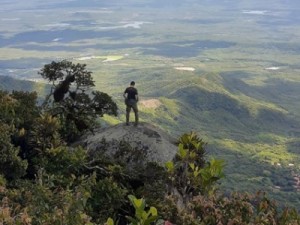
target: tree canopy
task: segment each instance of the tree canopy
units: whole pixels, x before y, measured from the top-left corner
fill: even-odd
[[[59,62],[53,62],[44,66],[39,73],[42,77],[50,82],[52,86],[50,92],[47,96],[43,104],[43,110],[58,118],[63,126],[61,132],[67,141],[71,141],[83,132],[87,130],[91,130],[96,124],[95,122],[97,117],[102,117],[104,114],[115,115],[116,117],[118,108],[116,104],[108,94],[93,89],[94,83],[92,76],[92,72],[88,71],[85,64],[75,64],[69,61],[64,60]]]

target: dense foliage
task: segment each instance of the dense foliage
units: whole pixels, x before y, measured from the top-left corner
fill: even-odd
[[[281,209],[263,193],[253,195],[238,193],[226,195],[218,191],[218,184],[223,176],[224,161],[212,158],[208,160],[206,156],[205,144],[195,133],[183,134],[178,142],[178,153],[174,159],[164,165],[143,161],[146,157],[143,152],[131,147],[129,143],[121,141],[114,155],[107,154],[106,141],[102,139],[103,148],[93,152],[80,147],[73,147],[72,142],[76,136],[96,125],[91,118],[116,111],[116,106],[109,97],[102,98],[104,94],[88,92],[88,87],[92,87],[92,80],[84,66],[63,61],[46,65],[41,74],[55,85],[42,108],[36,104],[37,97],[35,93],[19,92],[8,93],[0,90],[0,224],[27,224],[38,225],[53,224],[88,225],[97,224],[120,225],[181,224],[185,225],[212,224],[300,224],[300,217],[297,211],[292,209]],[[53,94],[66,78],[75,74],[75,87],[71,91],[84,98],[73,99],[70,90],[71,86],[60,101],[56,101]],[[88,127],[83,130],[78,129],[74,119],[88,119]]]
[[[68,141],[72,141],[84,131],[88,129],[92,129],[95,124],[95,119],[99,116],[103,116],[104,114],[117,115],[117,106],[110,96],[105,93],[98,91],[92,91],[92,87],[95,85],[90,71],[86,71],[86,64],[75,64],[69,61],[64,60],[60,62],[53,62],[44,66],[39,73],[42,77],[52,83],[51,91],[44,101],[43,106],[44,110],[56,117],[60,119],[62,134]]]

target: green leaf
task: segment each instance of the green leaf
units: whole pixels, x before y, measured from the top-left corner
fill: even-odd
[[[108,219],[105,225],[114,225],[114,222],[112,218],[108,218]]]
[[[184,149],[184,145],[180,143],[179,145],[179,149],[178,154],[180,158],[185,159],[187,155],[188,152],[187,149]]]
[[[135,204],[136,208],[145,208],[143,206],[144,200],[142,199],[135,199],[134,202],[134,206]]]
[[[195,169],[195,164],[193,163],[189,163],[189,165],[194,172]]]
[[[174,168],[174,163],[171,161],[167,162],[166,161],[165,165],[168,171],[169,172],[173,172],[175,167]]]
[[[149,210],[153,216],[157,216],[158,214],[157,209],[154,207],[150,207],[150,210]]]
[[[145,206],[145,200],[143,198],[139,199],[138,200],[135,196],[131,195],[128,195],[128,197],[133,205],[135,207],[136,211],[144,210]]]
[[[156,221],[157,220],[157,216],[153,216],[151,217],[146,220],[145,221],[143,224],[144,225],[149,225]]]

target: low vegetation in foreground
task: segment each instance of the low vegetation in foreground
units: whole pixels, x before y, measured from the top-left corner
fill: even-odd
[[[63,61],[46,65],[39,73],[52,83],[52,88],[43,105],[37,105],[37,93],[17,91],[10,92],[0,91],[0,224],[44,224],[60,224],[81,225],[104,224],[108,225],[119,224],[143,225],[160,224],[204,225],[227,224],[253,224],[296,225],[300,223],[300,216],[296,209],[282,208],[270,199],[267,193],[260,192],[255,194],[239,193],[223,193],[217,190],[219,183],[224,176],[224,161],[213,158],[207,159],[206,143],[194,133],[183,134],[178,141],[178,152],[174,159],[164,165],[143,161],[143,154],[121,140],[115,155],[109,157],[104,146],[96,152],[90,152],[82,147],[72,147],[72,143],[86,131],[93,129],[97,117],[106,114],[116,115],[116,105],[107,94],[98,92],[89,92],[94,83],[91,74],[84,65]]]

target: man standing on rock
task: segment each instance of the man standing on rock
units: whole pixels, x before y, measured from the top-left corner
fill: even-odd
[[[139,99],[138,98],[138,92],[136,88],[133,86],[135,86],[135,82],[133,80],[130,84],[130,86],[126,88],[123,95],[125,99],[126,109],[126,125],[129,125],[129,119],[131,108],[132,108],[135,114],[135,124],[133,125],[137,126],[138,124],[139,119],[138,116],[138,110],[137,103]]]

